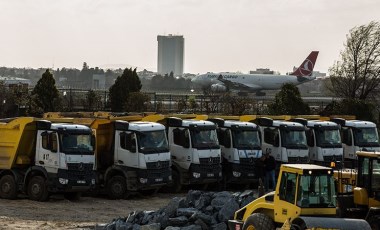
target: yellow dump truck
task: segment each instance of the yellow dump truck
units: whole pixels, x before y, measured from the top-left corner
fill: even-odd
[[[128,197],[131,194],[138,192],[146,194],[153,193],[163,186],[171,182],[170,153],[165,131],[165,126],[156,122],[141,121],[142,117],[137,115],[130,116],[112,117],[102,115],[100,119],[96,114],[89,114],[92,116],[86,117],[83,113],[79,118],[67,117],[63,114],[49,113],[51,114],[45,114],[45,118],[53,122],[62,122],[85,125],[91,128],[95,137],[96,142],[95,155],[96,162],[95,166],[97,178],[96,192],[107,194],[110,199],[120,199]]]
[[[97,161],[96,168],[100,191],[103,187],[110,198],[115,199],[125,198],[130,194],[136,192],[141,192],[147,194],[154,192],[163,186],[171,182],[170,154],[164,126],[160,123],[140,121],[130,122],[119,120],[97,119],[90,125],[96,134],[96,157]]]
[[[85,126],[61,123],[57,124],[49,121],[29,117],[6,119],[0,120],[0,198],[15,199],[19,193],[24,193],[28,195],[30,199],[40,201],[46,201],[51,193],[64,193],[66,198],[71,199],[75,199],[79,198],[81,193],[90,189],[95,186],[95,180],[94,165],[95,161],[93,141],[91,129]]]

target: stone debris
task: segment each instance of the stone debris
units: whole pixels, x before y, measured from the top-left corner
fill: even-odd
[[[147,211],[147,210],[130,213],[127,217],[114,219],[111,223],[97,226],[95,229],[113,230],[228,230],[227,223],[229,219],[233,219],[233,216],[236,211],[255,199],[255,193],[251,190],[247,190],[243,192],[238,192],[232,193],[227,191],[219,192],[204,192],[197,190],[190,190],[185,198],[175,197],[164,207],[157,211]]]

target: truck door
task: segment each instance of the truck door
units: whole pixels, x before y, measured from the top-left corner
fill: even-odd
[[[168,138],[173,141],[170,145],[170,151],[172,156],[172,160],[179,164],[181,168],[188,169],[193,159],[192,158],[190,146],[190,136],[189,131],[188,129],[178,128],[174,128],[171,133],[172,137],[173,138]]]
[[[352,132],[352,129],[348,128],[343,128],[342,131],[342,141],[344,156],[344,158],[349,159],[355,159],[355,149]]]
[[[53,173],[57,173],[59,165],[58,147],[59,147],[58,141],[58,137],[56,132],[55,132],[44,131],[39,133],[39,137],[37,138],[36,157],[36,165],[42,166],[43,167],[49,172]]]
[[[276,161],[281,161],[282,157],[281,154],[280,141],[280,137],[278,128],[272,127],[264,127],[263,132],[262,131],[264,138],[263,136],[262,148],[263,154],[268,153],[274,157]]]

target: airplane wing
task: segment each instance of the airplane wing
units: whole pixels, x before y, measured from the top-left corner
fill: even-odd
[[[224,84],[228,89],[233,89],[242,91],[246,91],[251,92],[261,90],[262,88],[261,86],[253,84],[248,84],[236,82],[234,82],[226,79],[225,80],[221,74],[218,78],[218,80]]]

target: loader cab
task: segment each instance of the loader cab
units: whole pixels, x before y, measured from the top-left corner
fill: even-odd
[[[333,176],[333,172],[331,168],[316,165],[304,164],[284,164],[281,168],[274,199],[274,210],[275,222],[283,223],[288,218],[295,215],[312,216],[334,216],[336,213],[336,204],[335,185]]]
[[[358,166],[357,185],[354,191],[354,196],[358,202],[358,204],[365,205],[369,205],[370,207],[375,206],[380,206],[380,153],[376,152],[358,152]]]

